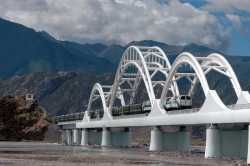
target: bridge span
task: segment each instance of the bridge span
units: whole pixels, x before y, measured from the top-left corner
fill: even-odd
[[[91,92],[87,109],[82,112],[69,115],[65,115],[56,117],[57,123],[64,130],[63,139],[66,144],[75,144],[84,145],[99,144],[102,146],[118,146],[127,147],[131,145],[131,128],[146,126],[151,128],[149,151],[173,150],[180,151],[189,151],[191,147],[188,126],[203,125],[207,127],[206,132],[206,137],[205,158],[210,158],[224,156],[236,156],[245,158],[250,165],[250,132],[249,128],[250,118],[250,95],[248,91],[243,91],[233,69],[226,59],[221,55],[217,53],[213,53],[205,57],[197,57],[188,52],[184,52],[177,56],[171,65],[168,57],[160,47],[152,47],[130,46],[124,52],[120,62],[112,85],[103,85],[96,83]],[[226,105],[215,90],[210,88],[207,75],[212,72],[216,72],[228,79],[232,86],[232,94],[227,94],[236,96],[236,101],[230,105]],[[199,86],[202,91],[204,97],[199,99],[204,101],[199,105],[194,105],[192,99]],[[172,133],[161,130],[165,126],[179,126],[179,131]]]

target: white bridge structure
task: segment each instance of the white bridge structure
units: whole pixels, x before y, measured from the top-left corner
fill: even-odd
[[[131,145],[131,128],[136,127],[151,127],[151,132],[149,150],[154,151],[172,150],[179,151],[189,151],[191,147],[189,126],[206,126],[206,137],[205,158],[210,158],[224,156],[235,156],[246,158],[248,163],[250,163],[250,132],[249,128],[250,118],[250,95],[248,91],[243,91],[233,69],[226,59],[221,55],[217,53],[213,53],[205,57],[197,57],[185,51],[178,56],[171,65],[168,57],[160,47],[152,47],[130,46],[124,52],[117,70],[114,81],[112,85],[103,85],[96,83],[92,89],[87,110],[81,113],[70,115],[65,115],[57,117],[58,125],[61,126],[64,132],[63,137],[66,144],[74,144],[85,145],[98,144],[102,146],[122,146],[127,147]],[[231,105],[225,105],[219,96],[216,90],[211,89],[207,79],[207,75],[210,71],[217,72],[225,76],[230,80],[234,94],[227,95],[237,95],[237,101]],[[182,95],[194,96],[196,86],[201,86],[205,98],[201,107],[168,111],[163,107],[168,97],[178,97]],[[146,95],[141,98],[147,98],[149,110],[143,110],[134,102],[142,90],[146,91]],[[178,86],[178,81],[184,78],[190,82],[187,90],[184,95]],[[172,126],[179,127],[179,130],[175,132],[167,132],[163,130],[164,126]],[[102,106],[98,109],[94,109],[96,100],[100,102]],[[142,84],[146,88],[142,89]],[[128,109],[130,109],[130,113],[127,113]]]

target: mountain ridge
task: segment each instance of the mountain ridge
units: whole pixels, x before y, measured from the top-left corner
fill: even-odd
[[[124,50],[130,45],[147,46],[160,46],[170,58],[172,60],[182,51],[190,51],[198,56],[213,52],[210,48],[193,44],[185,46],[175,46],[151,40],[135,41],[131,42],[124,46],[116,44],[110,45],[106,45],[101,43],[87,44],[89,43],[83,44],[70,41],[64,41],[58,40],[45,31],[38,32],[31,28],[26,27],[20,24],[8,21],[0,18],[0,36],[3,36],[0,39],[0,57],[3,61],[0,61],[0,77],[10,77],[14,75],[19,75],[37,72],[69,71],[90,72],[94,74],[110,73],[114,73]]]

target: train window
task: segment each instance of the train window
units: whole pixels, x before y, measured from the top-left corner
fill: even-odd
[[[189,100],[191,100],[191,97],[189,96],[185,97]]]
[[[181,96],[181,99],[185,99],[185,96]]]

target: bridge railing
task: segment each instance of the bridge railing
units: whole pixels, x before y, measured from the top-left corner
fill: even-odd
[[[102,118],[104,114],[104,110],[102,109],[98,109],[94,110],[88,111],[88,115],[90,118],[91,119],[97,119],[98,120]]]
[[[57,116],[55,117],[55,121],[56,123],[61,122],[70,121],[74,121],[83,119],[84,115],[84,112],[77,112],[79,113],[75,113],[63,115]]]
[[[146,114],[150,112],[150,110],[143,109],[143,108],[142,104],[133,104],[135,105],[131,105],[119,107],[113,107],[112,111],[112,115],[115,116],[130,115],[142,114]]]

